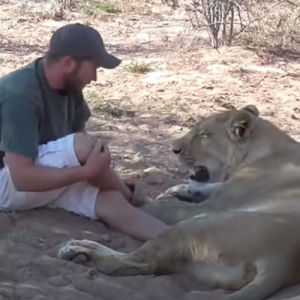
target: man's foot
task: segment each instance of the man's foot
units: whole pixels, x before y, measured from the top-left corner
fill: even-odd
[[[126,186],[129,188],[132,193],[134,193],[135,189],[135,184],[130,182],[125,182]]]
[[[137,186],[135,183],[131,182],[125,182],[126,186],[129,188],[132,193],[132,198],[131,196],[130,202],[133,206],[138,207],[143,205],[151,201],[151,199],[144,194],[141,188],[137,188]]]

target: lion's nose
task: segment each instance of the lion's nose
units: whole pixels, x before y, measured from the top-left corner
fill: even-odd
[[[174,154],[178,155],[178,153],[179,155],[182,150],[180,149],[174,149],[173,147],[173,150]]]

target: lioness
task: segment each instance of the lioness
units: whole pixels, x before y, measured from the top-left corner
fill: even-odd
[[[209,198],[200,203],[190,203],[179,201],[154,201],[141,208],[169,224],[173,224],[168,230],[129,254],[118,252],[100,244],[86,240],[72,240],[59,250],[58,257],[70,260],[82,252],[93,260],[98,270],[106,274],[116,276],[156,274],[168,274],[184,270],[192,272],[200,282],[212,288],[221,288],[227,290],[226,300],[261,300],[286,287],[300,282],[300,144],[268,121],[261,118],[256,106],[247,106],[239,110],[233,110],[215,114],[201,121],[191,130],[181,138],[174,141],[173,149],[181,161],[196,174],[200,170],[207,185],[180,186],[174,189],[185,193],[189,190],[208,194]]]

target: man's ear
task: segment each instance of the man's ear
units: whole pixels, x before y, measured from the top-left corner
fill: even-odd
[[[230,136],[232,140],[237,141],[241,141],[249,137],[255,126],[257,122],[257,118],[259,114],[258,110],[255,106],[249,105],[236,112],[235,111],[233,115],[230,119],[228,125],[229,136]]]
[[[77,66],[77,64],[74,58],[70,56],[66,56],[62,58],[61,58],[60,62],[67,74],[68,73],[73,73]]]

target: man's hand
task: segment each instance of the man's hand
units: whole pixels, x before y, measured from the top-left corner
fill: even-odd
[[[110,165],[111,161],[111,155],[107,145],[105,142],[99,139],[95,144],[93,149],[87,159],[83,167],[84,172],[87,180],[91,180],[98,176]]]

